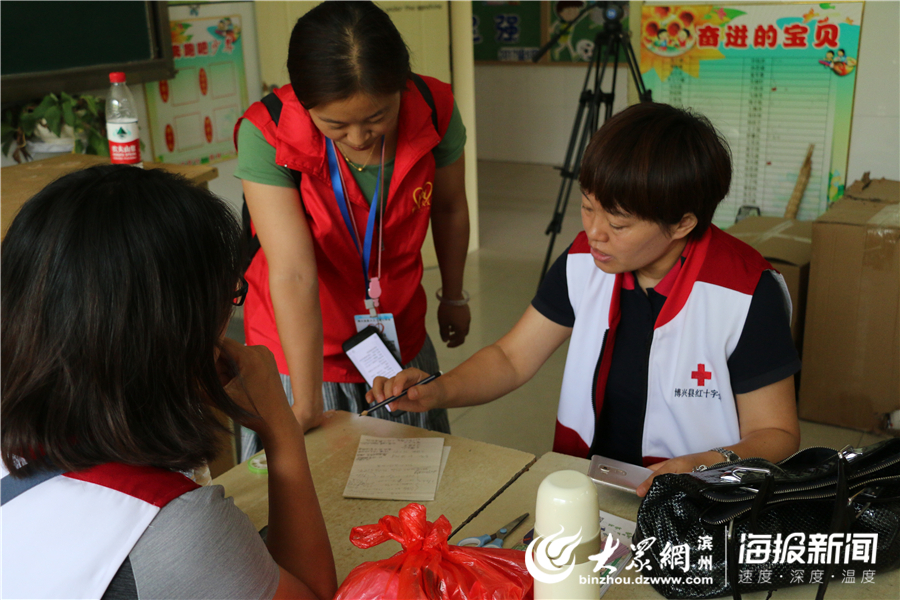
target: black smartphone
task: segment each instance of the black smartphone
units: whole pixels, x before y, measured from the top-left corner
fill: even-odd
[[[343,343],[342,348],[371,388],[373,384],[375,377],[380,376],[388,378],[395,376],[403,369],[397,358],[392,352],[376,327],[369,325]]]

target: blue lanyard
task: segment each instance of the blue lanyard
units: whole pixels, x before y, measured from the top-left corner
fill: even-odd
[[[345,224],[357,250],[361,255],[362,267],[366,283],[366,298],[369,298],[368,290],[369,286],[369,269],[373,236],[375,227],[375,217],[377,213],[380,183],[382,174],[383,163],[380,167],[374,193],[370,207],[363,248],[361,249],[354,229],[345,195],[333,142],[331,139],[326,139],[327,154],[332,187]]]

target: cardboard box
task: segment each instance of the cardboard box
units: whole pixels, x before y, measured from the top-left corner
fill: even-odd
[[[812,254],[804,340],[803,369],[799,405],[801,418],[869,431],[879,431],[888,414],[900,407],[900,233],[900,182],[881,180],[867,183],[857,182],[847,189],[845,196],[814,222]]]
[[[752,216],[744,219],[727,229],[728,233],[747,243],[761,253],[783,276],[789,291],[793,307],[791,323],[792,336],[799,352],[802,348],[803,333],[810,260],[812,245],[812,222],[775,217]]]

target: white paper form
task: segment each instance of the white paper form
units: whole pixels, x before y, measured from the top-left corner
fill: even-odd
[[[440,437],[418,438],[380,438],[362,435],[357,452],[343,496],[350,498],[393,500],[426,501],[434,500],[441,469],[444,439]]]

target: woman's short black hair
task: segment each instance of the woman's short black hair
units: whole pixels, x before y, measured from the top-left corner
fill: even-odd
[[[695,239],[701,237],[708,228],[718,205],[728,193],[732,174],[731,158],[727,143],[706,118],[693,112],[658,103],[640,103],[622,111],[608,120],[593,136],[584,153],[579,179],[582,191],[594,197],[607,212],[628,214],[666,227],[679,223],[685,214],[693,213],[699,221],[690,235]]]
[[[166,171],[107,165],[74,172],[52,183],[23,205],[2,242],[2,359],[2,459],[13,475],[54,468],[75,471],[110,462],[188,470],[214,459],[222,426],[211,408],[215,407],[234,417],[245,413],[226,395],[217,372],[215,354],[219,338],[227,324],[242,270],[239,226],[230,209],[212,193]],[[17,456],[29,461],[24,470]]]
[[[293,30],[289,44],[287,66],[293,90],[302,106],[308,109],[333,101],[346,99],[357,93],[372,95],[388,95],[404,90],[411,73],[408,48],[387,13],[371,2],[352,2],[330,1],[319,4],[299,19]]]

